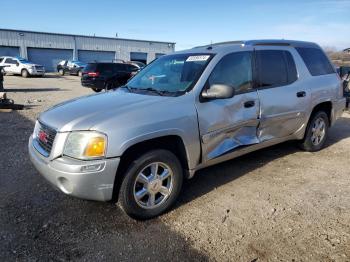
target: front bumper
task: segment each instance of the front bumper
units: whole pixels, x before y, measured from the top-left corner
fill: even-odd
[[[33,146],[33,139],[31,135],[28,146],[29,154],[31,161],[40,174],[52,184],[56,188],[66,194],[85,199],[100,201],[108,201],[112,199],[114,182],[117,170],[120,160],[119,158],[108,159],[88,161],[82,161],[65,157],[59,157],[55,159],[49,159],[40,154]]]
[[[28,69],[29,74],[34,76],[37,75],[42,75],[43,76],[45,74],[45,70],[40,70],[32,69]]]

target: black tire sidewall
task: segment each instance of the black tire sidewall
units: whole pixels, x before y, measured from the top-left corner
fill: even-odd
[[[320,111],[318,112],[312,116],[311,120],[308,125],[307,131],[303,144],[303,148],[308,151],[312,152],[321,150],[323,148],[328,136],[329,121],[328,117],[326,113],[322,111]],[[324,120],[326,125],[325,128],[325,135],[323,139],[318,145],[314,145],[311,140],[312,134],[312,127],[315,121],[320,117]]]
[[[129,168],[125,174],[120,190],[119,194],[119,198],[120,204],[122,208],[130,217],[141,220],[149,219],[159,215],[163,213],[169,209],[175,202],[181,190],[183,179],[183,171],[179,160],[174,154],[167,150],[154,150],[146,153],[132,162]],[[153,162],[158,162],[158,161],[166,164],[172,169],[173,173],[173,187],[172,192],[166,201],[160,206],[156,208],[152,209],[146,209],[139,206],[134,198],[134,192],[133,194],[135,180],[139,172],[145,167]]]
[[[94,88],[90,88],[95,92],[98,93],[102,91],[101,89]]]

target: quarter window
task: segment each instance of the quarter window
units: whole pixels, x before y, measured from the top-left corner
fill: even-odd
[[[235,90],[236,94],[242,93],[250,91],[253,87],[252,80],[252,52],[238,52],[227,55],[221,59],[215,67],[210,76],[208,80],[209,86],[216,84],[223,84],[232,86]]]
[[[320,49],[316,48],[307,48],[297,47],[296,49],[302,58],[309,71],[312,76],[316,76],[330,74],[335,73],[334,69],[325,54]]]

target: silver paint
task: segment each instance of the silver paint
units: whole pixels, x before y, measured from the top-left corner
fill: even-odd
[[[151,139],[170,135],[179,137],[184,143],[189,169],[185,171],[191,177],[199,169],[269,146],[289,140],[302,139],[312,111],[320,102],[332,102],[331,125],[339,118],[345,106],[345,100],[342,96],[340,81],[335,74],[313,77],[309,73],[298,53],[290,46],[255,46],[259,41],[249,41],[232,44],[224,44],[214,45],[212,49],[201,47],[177,53],[211,53],[215,55],[191,91],[179,97],[168,97],[130,93],[123,89],[72,100],[61,104],[41,114],[39,118],[42,123],[54,128],[58,131],[50,154],[47,158],[34,149],[32,136],[29,141],[29,152],[32,162],[43,176],[63,192],[84,198],[107,201],[111,199],[114,181],[120,158],[127,149],[136,144]],[[289,50],[294,57],[298,73],[298,80],[287,86],[265,89],[237,95],[229,99],[217,99],[204,102],[200,100],[200,95],[211,72],[222,57],[230,53],[256,49],[268,49]],[[95,161],[78,161],[62,156],[64,144],[69,133],[78,130],[94,130],[104,133],[109,137],[106,158],[98,161],[106,162],[104,169],[93,173],[85,174],[78,171],[82,166]],[[295,46],[309,46],[318,47],[314,43],[290,42]],[[243,103],[254,100],[256,104],[250,108],[244,108]],[[306,96],[298,99],[295,94],[300,91],[306,91]]]

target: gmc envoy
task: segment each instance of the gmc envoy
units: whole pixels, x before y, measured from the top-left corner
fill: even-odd
[[[31,160],[39,172],[55,187],[66,194],[86,199],[102,201],[116,200],[129,216],[138,219],[148,219],[159,215],[169,209],[179,196],[184,178],[190,178],[200,169],[266,147],[289,140],[296,140],[305,151],[318,151],[324,146],[329,129],[341,115],[345,107],[345,101],[339,76],[321,48],[317,44],[300,41],[274,40],[254,40],[217,43],[163,56],[148,65],[124,86],[110,91],[71,100],[55,106],[40,115],[36,123],[34,131],[29,140],[29,152]]]

